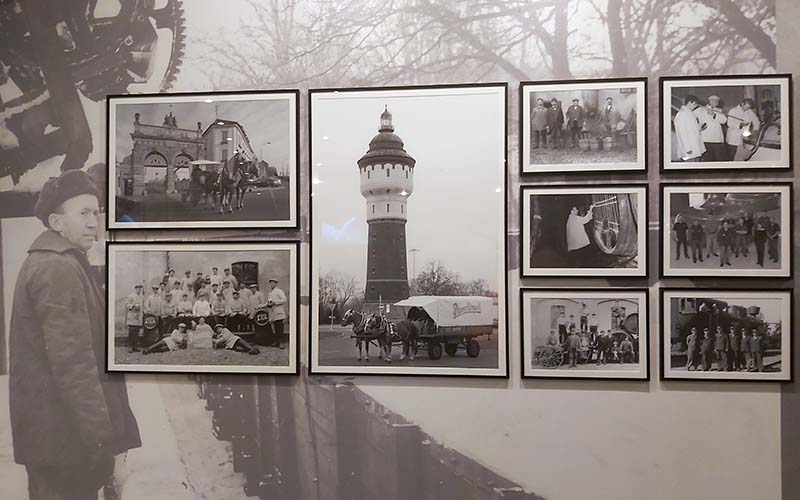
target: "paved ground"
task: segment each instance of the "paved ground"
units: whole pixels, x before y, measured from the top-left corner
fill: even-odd
[[[386,363],[378,358],[378,348],[373,345],[370,349],[370,361],[357,361],[358,351],[355,345],[355,339],[350,338],[352,331],[351,327],[346,327],[325,325],[320,327],[319,345],[320,351],[320,364],[330,366],[355,366],[382,365]],[[498,353],[497,334],[490,337],[484,336],[478,338],[481,349],[477,358],[469,358],[463,350],[459,350],[456,356],[443,355],[438,361],[429,359],[425,350],[420,349],[415,360],[406,359],[400,362],[401,346],[397,345],[393,347],[393,365],[424,367],[494,368],[498,367]]]
[[[637,161],[637,151],[635,147],[598,151],[599,150],[586,151],[582,151],[578,148],[572,148],[552,150],[548,144],[548,148],[531,149],[531,165],[544,164],[568,164],[591,163],[633,163]]]
[[[187,349],[143,355],[141,351],[129,353],[126,346],[119,346],[115,348],[115,359],[117,363],[128,364],[197,365],[277,366],[288,366],[288,348],[281,349],[256,345],[260,352],[257,356],[225,349],[215,349],[207,348]]]
[[[709,255],[707,249],[703,257],[704,261],[693,262],[691,255],[691,247],[688,251],[690,257],[681,256],[680,260],[676,259],[676,252],[675,243],[672,241],[670,252],[670,267],[673,269],[720,269],[720,257],[713,255]],[[758,266],[757,261],[755,246],[751,245],[748,251],[748,256],[731,254],[729,261],[731,265],[724,267],[735,273],[737,269],[780,269],[781,265],[780,258],[778,262],[773,262],[769,257],[765,248],[764,267]]]
[[[219,205],[213,210],[210,205],[210,200],[205,203],[201,201],[196,207],[191,206],[190,202],[181,202],[179,196],[175,195],[168,196],[161,194],[149,196],[124,213],[118,208],[118,217],[126,215],[137,221],[149,222],[156,221],[224,221],[243,220],[247,221],[264,220],[285,220],[289,218],[290,204],[289,187],[287,186],[256,188],[246,194],[244,199],[245,205],[242,210],[235,210],[231,213],[219,214]]]
[[[763,360],[764,368],[764,372],[779,372],[781,369],[781,355],[779,354],[765,356]],[[672,364],[671,371],[687,371],[686,362],[686,355],[673,355],[671,361]],[[713,362],[711,371],[718,371],[716,368],[716,363]]]
[[[556,368],[549,368],[550,370],[559,371],[613,371],[625,370],[638,371],[640,368],[638,363],[631,363],[627,362],[622,364],[618,363],[610,363],[597,365],[594,361],[586,364],[581,363],[577,364],[574,368],[570,368],[568,358],[565,357],[564,361],[560,367]],[[538,364],[538,361],[534,358],[532,361],[532,369],[548,369]]]

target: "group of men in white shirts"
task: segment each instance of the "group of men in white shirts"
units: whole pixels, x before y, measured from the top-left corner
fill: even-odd
[[[674,118],[678,159],[687,162],[706,162],[739,161],[745,159],[736,154],[745,137],[757,134],[761,124],[758,116],[755,111],[755,101],[747,97],[724,113],[719,96],[710,95],[704,105],[696,95],[687,95],[684,99],[684,103]]]
[[[223,325],[234,332],[249,333],[253,327],[253,321],[258,310],[267,311],[275,346],[280,347],[280,340],[283,334],[283,322],[286,318],[285,306],[286,294],[277,286],[278,280],[274,278],[269,279],[270,290],[265,294],[255,282],[246,286],[230,273],[230,269],[225,269],[223,275],[218,275],[218,268],[214,266],[210,275],[199,274],[193,279],[189,270],[185,272],[186,277],[180,280],[174,277],[174,270],[170,270],[160,283],[152,285],[152,293],[144,297],[141,284],[135,284],[135,291],[126,298],[126,324],[128,328],[128,347],[131,352],[137,351],[139,333],[145,316],[151,315],[157,317],[159,334],[163,336],[174,330],[178,324],[190,325],[199,323],[201,318],[208,325]]]

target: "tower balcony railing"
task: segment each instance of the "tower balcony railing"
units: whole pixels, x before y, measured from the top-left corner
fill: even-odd
[[[139,124],[134,124],[134,134],[155,137],[161,137],[170,139],[187,140],[201,140],[201,131],[190,129],[185,129],[170,127],[153,125]]]

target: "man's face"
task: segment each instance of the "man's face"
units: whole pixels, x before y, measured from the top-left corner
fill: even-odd
[[[709,331],[708,329],[704,329],[704,335],[707,336],[709,335]]]
[[[49,218],[50,227],[81,250],[88,251],[96,241],[99,210],[98,198],[90,194],[83,194],[67,200],[63,203],[57,213],[51,214]]]
[[[741,105],[742,109],[743,109],[746,111],[751,109],[749,102],[745,101],[743,101]]]
[[[213,268],[212,270],[212,274],[214,275],[218,274],[218,270],[217,268]]]
[[[719,106],[719,99],[715,97],[711,97],[710,99],[709,97],[709,105],[714,108],[718,108]]]
[[[230,275],[230,271],[231,270],[227,269],[225,270],[224,271],[225,275],[228,276]]]
[[[272,289],[276,288],[277,284],[277,282],[271,281],[270,283],[269,281],[270,289]]]
[[[180,283],[176,282],[175,282],[173,286],[176,290],[180,288]]]
[[[696,328],[692,328],[691,331],[692,334],[696,334]]]
[[[608,98],[607,101],[607,106],[610,107],[613,105],[613,100],[610,98]]]
[[[543,99],[537,99],[537,105],[538,107],[542,107],[544,102]]]
[[[757,330],[755,329],[754,328],[751,332],[752,335],[755,336],[757,335]]]
[[[691,101],[688,104],[689,109],[693,111],[700,106],[699,105],[697,102]]]

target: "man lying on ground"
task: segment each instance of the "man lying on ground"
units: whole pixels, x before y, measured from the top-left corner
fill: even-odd
[[[224,348],[240,352],[245,352],[251,355],[259,354],[260,351],[244,340],[240,337],[234,334],[220,323],[214,327],[215,333],[212,339],[212,345],[214,349]]]
[[[173,330],[171,334],[145,349],[141,352],[146,355],[152,352],[163,352],[174,351],[178,349],[187,349],[187,336],[188,338],[187,325],[184,323],[179,323],[177,329]]]

